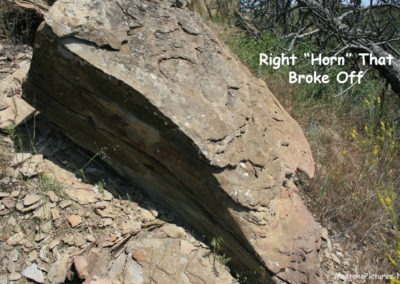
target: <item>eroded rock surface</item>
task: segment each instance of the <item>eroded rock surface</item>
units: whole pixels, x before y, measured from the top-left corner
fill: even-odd
[[[182,218],[202,234],[223,239],[223,248],[231,258],[232,267],[238,272],[243,272],[254,282],[266,283],[272,279],[296,283],[316,283],[320,281],[318,255],[320,236],[319,228],[299,197],[294,181],[299,170],[312,177],[314,173],[314,165],[309,146],[300,128],[269,91],[264,82],[254,77],[225,46],[221,44],[198,16],[176,6],[176,1],[132,1],[60,0],[52,7],[38,31],[31,67],[26,85],[28,99],[78,143],[94,152],[106,151],[108,163],[120,173],[178,212]]]

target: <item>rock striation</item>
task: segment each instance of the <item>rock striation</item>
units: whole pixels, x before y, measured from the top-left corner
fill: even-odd
[[[253,284],[283,281],[293,283],[320,283],[318,255],[320,240],[320,229],[300,198],[295,183],[298,170],[312,177],[314,173],[314,164],[309,146],[300,127],[290,116],[271,93],[264,82],[256,78],[216,37],[200,17],[176,5],[176,1],[155,1],[126,0],[110,1],[88,0],[77,1],[59,0],[53,6],[38,29],[31,66],[25,86],[26,98],[77,143],[94,152],[104,151],[107,155],[106,160],[115,170],[142,188],[157,200],[171,207],[189,224],[201,234],[213,239],[220,239],[223,250],[231,259],[230,263],[235,272],[244,274]]]

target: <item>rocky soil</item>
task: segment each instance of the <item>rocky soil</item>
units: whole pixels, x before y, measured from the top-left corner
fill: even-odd
[[[230,261],[219,250],[219,239],[211,240],[211,247],[202,242],[203,236],[195,236],[193,232],[180,226],[172,213],[161,206],[152,202],[134,186],[127,183],[98,161],[101,153],[93,155],[74,145],[39,115],[27,121],[23,119],[16,120],[17,115],[26,118],[33,117],[31,110],[20,104],[21,91],[20,84],[31,56],[31,48],[24,46],[10,46],[3,42],[0,46],[1,97],[3,105],[0,115],[3,133],[0,137],[1,152],[0,207],[0,283],[83,283],[150,283],[236,283],[225,264]],[[21,113],[10,115],[6,110],[13,108]]]

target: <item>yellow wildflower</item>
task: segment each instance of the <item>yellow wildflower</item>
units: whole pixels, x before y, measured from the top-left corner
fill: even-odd
[[[379,151],[379,148],[376,144],[374,147],[373,153],[375,156],[378,155]]]
[[[385,199],[385,203],[386,203],[389,208],[391,205],[392,200],[391,199],[388,195]]]
[[[357,131],[354,127],[351,134],[351,135],[353,139],[356,139],[357,135]]]
[[[381,128],[384,132],[386,129],[384,121],[380,121]]]

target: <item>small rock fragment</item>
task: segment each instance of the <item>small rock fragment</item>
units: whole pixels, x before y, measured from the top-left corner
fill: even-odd
[[[155,219],[154,215],[150,212],[152,211],[147,210],[142,208],[141,211],[141,216],[140,220],[143,222],[149,222],[154,220]]]
[[[22,270],[22,275],[28,279],[32,280],[38,283],[44,283],[44,277],[42,271],[38,269],[37,265],[38,264],[34,263],[29,266],[23,271]]]
[[[75,184],[70,188],[66,188],[64,191],[69,197],[70,198],[75,201],[82,205],[87,205],[85,204],[93,203],[97,201],[96,196],[96,194],[92,189],[90,185],[85,184],[81,183],[83,184]]]
[[[21,167],[20,171],[22,175],[28,178],[35,176],[43,172],[44,171],[43,160],[43,155],[34,155],[28,160],[23,163]]]
[[[33,212],[33,216],[36,217],[40,219],[47,220],[51,218],[51,212],[49,207],[47,206],[42,206],[38,208]]]
[[[114,214],[113,209],[109,206],[107,207],[106,208],[102,210],[97,208],[95,210],[96,214],[97,214],[103,218],[114,218]]]
[[[334,254],[332,252],[331,257],[332,259],[335,263],[340,264],[341,264],[341,262],[338,257]]]
[[[64,209],[71,205],[72,203],[72,201],[68,200],[62,200],[59,205],[60,208]]]
[[[12,212],[8,209],[0,209],[0,216],[4,216],[9,214]]]
[[[80,279],[87,279],[93,269],[93,268],[96,263],[99,256],[96,253],[92,253],[92,254],[84,256],[75,256],[74,259],[74,265]]]
[[[13,262],[16,262],[17,261],[19,257],[19,253],[17,249],[13,249],[12,252],[11,250],[9,254],[8,252],[8,259]]]
[[[99,209],[105,209],[107,207],[108,203],[109,202],[102,201],[100,202],[98,202],[94,204],[94,208]]]
[[[51,213],[53,221],[54,220],[60,218],[60,213],[58,208],[56,207],[55,207],[51,209]]]
[[[14,166],[13,167],[18,165],[21,164],[33,156],[32,155],[31,153],[16,153],[10,162],[10,166]]]
[[[16,272],[12,272],[11,274],[10,272],[9,279],[11,281],[15,281],[19,280],[22,276],[20,273]]]
[[[73,227],[73,228],[79,225],[82,221],[81,216],[77,215],[71,215],[67,217],[68,222],[70,223],[71,227]]]
[[[7,264],[7,269],[9,273],[11,273],[15,272],[16,268],[15,266],[15,262],[9,261],[8,266]]]
[[[105,201],[111,201],[113,199],[113,195],[109,192],[108,191],[104,191],[101,196],[100,198]]]
[[[159,229],[170,237],[173,238],[181,238],[185,236],[185,232],[183,228],[179,227],[174,224],[167,224],[160,228],[162,229]]]
[[[24,213],[29,212],[34,210],[42,205],[42,201],[40,199],[40,201],[33,204],[31,206],[25,207],[18,211],[22,211],[20,212]],[[18,202],[16,206],[17,210],[18,210],[19,206],[18,207]]]
[[[13,246],[17,245],[24,237],[24,236],[23,232],[18,232],[20,233],[15,234],[8,239],[7,242],[8,245]]]
[[[9,197],[10,194],[6,192],[0,192],[0,199],[5,197]]]
[[[38,232],[35,236],[34,239],[36,242],[39,242],[48,236],[46,234],[42,232]]]
[[[324,226],[321,230],[321,238],[326,241],[328,238],[328,231]]]
[[[58,239],[54,239],[56,240],[52,240],[49,244],[48,246],[50,250],[54,250],[52,249],[55,248],[60,242],[60,240]]]
[[[47,190],[46,195],[49,197],[50,201],[54,203],[60,201],[60,198],[53,192],[55,191],[48,191]]]
[[[24,198],[23,203],[23,205],[26,206],[26,207],[31,205],[39,201],[42,198],[39,195],[35,194],[29,194]]]
[[[45,246],[42,246],[39,252],[39,255],[40,259],[47,263],[50,262],[49,253],[49,249],[47,245],[43,245]]]
[[[1,201],[4,206],[8,209],[11,209],[15,207],[16,202],[12,199],[8,197],[5,198]]]
[[[131,232],[136,232],[140,231],[141,227],[141,222],[133,221],[126,223],[122,226],[122,234],[124,235]]]
[[[62,238],[62,241],[66,244],[71,246],[75,244],[74,241],[74,235],[66,235],[66,236]]]
[[[51,266],[47,275],[50,283],[64,283],[67,273],[67,264],[68,258],[69,257],[66,256],[62,257]]]
[[[20,195],[20,191],[16,190],[15,190],[11,192],[10,197],[15,198],[19,196]]]
[[[75,246],[80,247],[84,245],[85,243],[86,245],[86,241],[84,237],[82,236],[84,235],[78,234],[80,235],[76,235],[74,238],[74,242]]]
[[[109,226],[113,224],[113,220],[109,218],[105,218],[104,220],[103,218],[103,226]]]
[[[35,250],[34,250],[30,252],[28,256],[28,261],[33,262],[33,261],[37,261],[38,257],[38,252]]]

